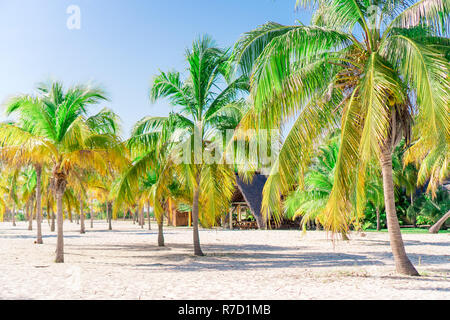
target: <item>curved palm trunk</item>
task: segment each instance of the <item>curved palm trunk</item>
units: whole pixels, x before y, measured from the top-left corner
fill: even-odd
[[[450,211],[448,211],[438,222],[429,229],[429,233],[436,234],[437,234],[447,220],[450,219]]]
[[[164,220],[164,215],[162,215],[160,221],[158,221],[158,246],[163,247],[165,245],[164,241],[163,226]]]
[[[41,194],[41,185],[42,167],[38,165],[36,166],[35,167],[37,184],[36,185],[36,213],[37,231],[37,235],[36,244],[43,244],[42,233],[42,228],[41,224],[42,220],[42,215]]]
[[[413,276],[418,276],[419,274],[410,261],[406,254],[404,245],[396,212],[395,204],[393,179],[392,172],[392,155],[390,151],[384,150],[381,155],[381,163],[383,179],[383,184],[388,230],[390,238],[390,243],[393,254],[397,272],[403,274]]]
[[[63,194],[65,192],[61,192],[60,190],[56,192],[57,210],[57,236],[56,257],[55,262],[58,263],[64,263],[64,249],[63,228],[64,219],[63,214],[63,200],[62,202]]]
[[[194,255],[199,256],[204,256],[204,254],[201,249],[200,243],[199,232],[199,184],[200,186],[199,180],[196,187],[195,186],[193,201],[192,215],[193,221],[193,233],[194,251]]]

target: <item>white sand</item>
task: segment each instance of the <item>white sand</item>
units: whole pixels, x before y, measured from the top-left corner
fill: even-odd
[[[80,236],[77,223],[65,223],[65,264],[53,264],[56,236],[44,221],[44,245],[34,245],[35,230],[28,232],[26,222],[20,222],[15,229],[8,223],[0,223],[0,299],[245,299],[450,299],[450,234],[429,235],[425,234],[404,235],[408,255],[423,276],[417,278],[400,276],[395,273],[387,233],[367,233],[365,238],[353,233],[350,243],[338,242],[334,248],[324,232],[310,232],[303,237],[301,231],[238,231],[202,230],[200,236],[205,257],[194,257],[192,253],[192,231],[186,228],[165,228],[166,248],[158,248],[156,225],[152,231],[143,230],[129,222],[113,222],[114,231],[106,231],[106,223],[96,221],[94,230],[90,229],[87,221],[87,234]]]

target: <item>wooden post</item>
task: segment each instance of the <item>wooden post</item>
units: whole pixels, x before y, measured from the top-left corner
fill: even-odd
[[[238,217],[237,215],[238,218],[238,221],[241,222],[241,206],[239,203],[237,210]]]
[[[191,227],[191,223],[192,217],[191,219],[192,213],[190,209],[188,219],[188,223],[189,227]]]
[[[230,208],[229,218],[229,222],[230,230],[233,230],[233,217],[232,212],[233,214],[233,208]]]

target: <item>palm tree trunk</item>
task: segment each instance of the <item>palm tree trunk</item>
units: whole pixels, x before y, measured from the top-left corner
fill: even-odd
[[[15,202],[13,202],[13,206],[12,217],[12,224],[14,228],[16,225],[15,214],[16,216],[15,208],[16,210]]]
[[[387,219],[388,231],[389,232],[391,248],[393,253],[396,269],[398,273],[413,276],[417,276],[419,275],[407,256],[404,245],[396,212],[394,193],[394,188],[392,172],[392,153],[390,152],[390,148],[383,148],[383,150],[380,157],[382,170],[385,205]]]
[[[381,229],[380,213],[380,211],[378,207],[376,209],[377,228],[377,231],[380,231]]]
[[[112,219],[110,211],[110,204],[108,201],[106,207],[107,212],[108,226],[108,230],[112,231]]]
[[[347,232],[343,231],[342,233],[341,231],[342,240],[345,241],[350,241],[350,239]]]
[[[151,221],[150,217],[151,219],[150,214],[150,204],[151,203],[147,202],[147,212],[148,226],[148,230],[151,230]]]
[[[94,219],[94,213],[92,207],[92,201],[91,199],[90,212],[90,228],[93,229],[94,225],[93,227]]]
[[[413,220],[413,224],[414,228],[417,228],[417,218],[415,213],[414,212]],[[414,193],[412,192],[410,200],[411,206],[412,207],[414,203]]]
[[[64,248],[63,227],[64,220],[63,213],[63,203],[62,199],[63,197],[63,193],[59,189],[56,193],[57,207],[57,236],[56,257],[55,262],[58,263],[64,263]]]
[[[28,217],[28,223],[29,221],[28,230],[32,230],[33,213],[32,199],[30,199],[27,205]]]
[[[433,234],[437,234],[442,227],[445,222],[449,219],[450,219],[450,211],[448,211],[438,222],[429,229],[429,232]]]
[[[49,209],[49,212],[51,212],[51,232],[55,232],[55,214],[52,209]]]
[[[192,217],[193,215],[193,235],[194,251],[194,255],[199,256],[204,256],[203,252],[202,252],[200,244],[199,231],[199,192],[200,180],[201,179],[197,178],[197,185],[195,186],[193,200]]]
[[[42,233],[42,225],[41,227],[42,215],[41,194],[41,184],[42,168],[39,164],[35,166],[36,176],[36,203],[37,211],[36,215],[37,229],[37,235],[36,244],[43,244]]]
[[[135,215],[135,222],[140,226],[141,226],[141,222],[140,215],[139,206],[136,210]]]
[[[83,202],[81,196],[79,196],[80,210],[80,234],[85,234],[85,217],[84,213]]]
[[[165,245],[164,242],[163,225],[164,221],[164,215],[162,215],[160,221],[158,221],[158,245],[159,247],[163,247]]]

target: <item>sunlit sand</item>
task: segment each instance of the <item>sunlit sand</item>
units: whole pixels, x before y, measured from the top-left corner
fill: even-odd
[[[106,231],[107,225],[103,222],[96,222],[93,230],[87,225],[87,233],[80,236],[77,223],[65,222],[65,264],[53,263],[56,239],[56,234],[50,232],[47,222],[43,223],[44,245],[34,245],[35,231],[27,231],[27,222],[19,222],[15,228],[9,223],[0,223],[0,299],[244,299],[450,299],[450,234],[405,234],[404,238],[408,255],[422,276],[418,278],[400,276],[394,272],[393,261],[387,233],[352,234],[350,242],[336,242],[335,247],[324,232],[308,232],[304,237],[300,231],[249,231],[201,230],[200,235],[205,257],[195,257],[192,252],[192,231],[187,228],[165,228],[166,247],[158,248],[156,224],[151,232],[129,222],[113,222],[114,231]]]

